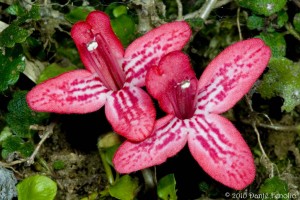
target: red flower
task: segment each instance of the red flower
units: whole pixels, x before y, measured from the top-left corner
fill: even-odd
[[[95,11],[90,13],[85,21],[76,23],[72,28],[71,35],[74,40],[86,69],[72,71],[38,85],[29,92],[27,96],[27,102],[32,109],[37,111],[63,113],[86,113],[95,111],[99,109],[105,104],[105,112],[108,120],[116,132],[130,140],[135,141],[139,141],[145,139],[151,132],[153,128],[155,120],[155,109],[150,98],[147,93],[139,88],[145,85],[145,75],[150,66],[158,64],[162,56],[172,51],[181,49],[189,39],[191,31],[187,23],[182,21],[165,24],[149,32],[136,40],[124,51],[123,47],[111,28],[109,17],[104,13],[99,11]]]
[[[168,54],[160,61],[159,65],[151,68],[147,74],[146,85],[150,94],[157,99],[161,107],[168,115],[156,122],[153,133],[144,141],[136,143],[125,141],[116,152],[113,160],[116,170],[121,173],[128,173],[165,162],[167,158],[176,155],[187,143],[191,153],[199,164],[211,177],[229,187],[236,189],[243,189],[253,181],[255,176],[255,167],[251,151],[239,132],[230,121],[219,115],[233,107],[249,90],[264,70],[270,58],[270,49],[259,39],[249,39],[232,45],[227,48],[210,63],[198,82],[189,62],[188,57],[179,51]]]

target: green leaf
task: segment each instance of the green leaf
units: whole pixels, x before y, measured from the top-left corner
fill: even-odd
[[[107,163],[112,166],[113,166],[113,162],[112,161],[115,154],[115,153],[119,147],[121,145],[114,145],[114,146],[107,148],[104,150],[106,158]]]
[[[133,19],[130,15],[127,15],[127,7],[118,3],[115,2],[108,5],[104,12],[107,13],[110,17],[111,21],[111,25],[113,29],[114,32],[120,40],[124,47],[126,47],[135,39],[136,35],[136,26]]]
[[[7,139],[8,137],[12,135],[12,133],[9,127],[5,126],[7,127],[4,127],[0,134],[0,145],[1,145],[3,141]]]
[[[123,175],[125,176],[120,177],[114,185],[110,186],[109,191],[110,195],[118,199],[125,200],[133,200],[136,194],[138,188],[138,186],[139,188],[137,179],[132,178],[128,175]]]
[[[258,88],[258,92],[262,95],[263,98],[269,98],[277,96],[280,96],[285,100],[281,109],[289,112],[293,110],[295,106],[300,105],[300,78],[299,80],[300,72],[300,67],[298,63],[294,63],[286,58],[272,58],[269,63],[269,71],[264,75],[261,83]]]
[[[28,30],[21,27],[19,26],[26,22],[27,23],[28,23],[33,20],[35,21],[40,19],[40,13],[39,6],[35,5],[33,5],[30,11],[22,10],[22,6],[21,8],[17,3],[17,5],[13,5],[9,7],[8,12],[18,15],[17,19],[15,20],[6,28],[0,33],[0,47],[14,47],[16,43],[22,43],[30,36],[34,29],[32,28],[28,28]]]
[[[25,41],[27,37],[29,37],[32,31],[26,30],[18,26],[18,25],[14,23],[10,25],[0,33],[0,47],[15,47],[13,46],[17,43],[21,43]]]
[[[66,20],[67,20],[72,23],[73,23],[77,22],[81,20],[85,20],[87,16],[90,12],[96,10],[92,7],[88,6],[82,6],[80,7],[76,7],[69,12],[69,13],[65,15]]]
[[[99,152],[103,153],[106,162],[113,167],[113,165],[112,160],[116,151],[120,145],[121,143],[120,137],[115,133],[113,132],[109,132],[103,136],[100,137],[98,141],[97,146],[99,150]]]
[[[45,176],[39,175],[35,175],[26,178],[17,185],[18,197],[19,200],[52,200],[55,198],[57,191],[57,184],[49,178]]]
[[[77,50],[75,47],[74,42],[70,40],[65,40],[57,47],[56,52],[57,58],[68,59],[72,62],[71,63],[75,64],[77,68],[84,68]]]
[[[41,14],[40,9],[38,5],[32,5],[32,8],[28,11],[27,11],[23,14],[18,17],[16,21],[13,22],[19,25],[24,24],[22,23],[27,23],[33,20],[34,21],[39,20],[41,17],[40,12]]]
[[[250,16],[247,20],[247,26],[250,30],[254,30],[255,29],[259,30],[263,29],[265,24],[264,22],[264,18],[254,15]]]
[[[299,13],[295,14],[295,15],[293,19],[293,24],[295,28],[296,31],[300,32],[300,13]]]
[[[5,139],[2,144],[2,149],[1,156],[5,159],[6,159],[11,155],[16,152],[18,152],[24,157],[29,157],[32,153],[34,151],[34,147],[32,143],[30,141],[26,142],[21,138],[18,136],[12,135]]]
[[[11,5],[6,9],[5,10],[8,14],[13,15],[19,16],[25,14],[25,10],[24,9],[21,5],[17,3],[18,4],[13,4]]]
[[[157,193],[159,198],[163,200],[175,200],[177,199],[176,190],[176,181],[174,175],[175,174],[168,174],[159,180],[157,187]]]
[[[207,193],[209,192],[210,186],[207,182],[203,181],[201,181],[198,186],[199,186],[200,191]]]
[[[45,68],[40,75],[38,81],[37,79],[37,83],[40,83],[44,81],[57,76],[63,73],[73,70],[77,69],[76,68],[75,66],[63,67],[62,67],[55,63],[53,63]]]
[[[269,16],[283,9],[286,4],[286,0],[246,0],[240,0],[238,1],[240,5],[240,6],[251,10],[253,12],[257,14],[262,15]]]
[[[64,161],[62,160],[57,160],[53,162],[52,166],[54,170],[60,170],[65,168],[66,166]]]
[[[11,55],[3,55],[0,51],[0,72],[1,76],[0,81],[0,91],[3,91],[7,89],[9,85],[12,85],[16,83],[19,78],[20,71],[21,72],[23,72],[25,68],[25,57],[22,55],[15,56]]]
[[[27,157],[31,156],[33,152],[35,147],[34,148],[34,144],[30,141],[26,141],[28,142],[24,142],[18,151],[25,157]]]
[[[133,20],[130,16],[126,15],[122,15],[117,18],[111,20],[111,23],[113,30],[118,37],[121,41],[123,45],[124,46],[126,47],[135,37],[135,33],[136,29],[135,24]]]
[[[202,29],[205,25],[205,23],[203,19],[201,18],[193,18],[189,19],[186,19],[186,22],[188,22],[190,26],[194,29],[198,30]]]
[[[259,190],[260,195],[261,194],[264,194],[266,200],[271,199],[275,199],[280,200],[289,199],[288,191],[288,187],[287,183],[279,178],[279,177],[276,176],[265,180],[263,184],[261,186]]]
[[[272,56],[273,58],[278,57],[284,57],[286,53],[286,42],[284,38],[284,35],[280,33],[275,32],[273,33],[262,33],[257,37],[260,38],[270,47],[272,52]]]
[[[7,159],[11,153],[18,152],[18,151],[23,143],[24,142],[20,137],[16,136],[10,136],[3,141],[2,145],[2,149],[1,156],[5,159]]]
[[[117,7],[113,9],[113,13],[114,17],[118,18],[120,16],[125,14],[126,16],[127,14],[127,7],[123,5],[119,5],[121,6],[117,6]]]
[[[124,6],[123,5],[117,2],[113,2],[111,3],[106,7],[104,12],[110,16],[110,19],[112,19],[116,18],[115,14],[116,14],[119,16],[121,15],[118,15],[119,14],[117,9],[117,11],[115,11],[116,12],[118,13],[115,13],[114,15],[114,8],[115,9],[120,6]],[[126,10],[126,15],[127,13],[127,8]],[[123,9],[122,7],[121,10]]]
[[[14,93],[13,98],[9,103],[8,106],[8,113],[6,116],[6,120],[7,122],[14,134],[24,138],[31,138],[32,136],[32,131],[29,129],[30,125],[36,124],[40,124],[46,119],[49,117],[49,113],[35,112],[31,110],[28,106],[26,101],[26,97],[27,91],[19,91]]]
[[[88,197],[81,198],[80,200],[103,200],[107,198],[102,199],[101,196],[99,199],[99,193],[95,192],[93,193],[88,195]],[[103,196],[105,196],[104,194]]]
[[[289,17],[288,19],[288,15],[286,11],[282,10],[283,11],[278,12],[277,22],[278,28],[280,28],[284,26],[288,21]]]

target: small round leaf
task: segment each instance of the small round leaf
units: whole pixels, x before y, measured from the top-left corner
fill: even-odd
[[[56,197],[57,187],[56,183],[49,178],[45,176],[41,175],[35,175],[29,177],[25,179],[17,185],[18,197],[19,200],[30,200],[28,199],[35,200],[52,200]]]
[[[269,16],[283,9],[286,3],[286,0],[250,0],[252,1],[246,0],[239,0],[239,2],[240,6],[251,10],[253,12],[257,14],[262,15]]]

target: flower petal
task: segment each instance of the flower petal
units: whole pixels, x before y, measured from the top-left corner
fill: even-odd
[[[186,22],[180,21],[182,22],[177,21],[177,22],[168,23],[161,26],[152,30],[143,36],[137,39],[131,44],[128,47],[125,52],[123,66],[128,82],[140,87],[145,85],[145,77],[146,73],[151,66],[157,65],[161,58],[168,53],[177,50],[181,50],[188,41],[191,35],[191,30],[189,26]]]
[[[86,21],[82,21],[77,23],[73,26],[71,31],[71,35],[78,49],[81,59],[83,63],[87,69],[93,72],[95,68],[94,63],[87,54],[87,45],[94,41],[97,36],[101,42],[102,43],[97,46],[105,49],[111,59],[109,59],[113,62],[118,62],[113,64],[121,66],[121,62],[123,61],[124,51],[121,43],[114,33],[111,26],[109,17],[104,13],[100,11],[93,11],[87,17]]]
[[[181,131],[183,121],[173,117],[172,115],[169,115],[157,121],[155,127],[153,134],[143,141],[138,143],[134,143],[129,141],[125,141],[119,148],[115,154],[113,160],[114,166],[116,170],[120,173],[128,173],[140,170],[151,166],[158,165],[166,161],[166,159],[176,154],[185,146],[187,139],[186,132]]]
[[[236,128],[227,119],[215,114],[207,114],[205,115],[199,115],[191,120],[191,125],[194,126],[195,133],[188,134],[188,142],[189,148],[193,156],[202,168],[212,177],[216,180],[229,187],[240,190],[252,183],[255,177],[255,167],[253,158],[250,149]]]
[[[133,87],[126,87],[116,92],[114,92],[109,96],[105,106],[105,110],[106,116],[115,131],[116,132],[121,135],[132,141],[139,141],[143,140],[150,135],[153,129],[155,121],[156,114],[154,106],[152,101],[150,97],[146,92],[141,89],[137,87],[131,86]]]
[[[248,92],[252,86],[262,73],[267,65],[271,54],[269,47],[265,45],[262,40],[255,38],[238,42],[228,47],[215,58],[207,67],[201,77],[198,84],[198,102],[197,107],[198,109],[197,114],[204,110],[215,113],[222,113],[228,110]]]
[[[179,118],[180,111],[187,114],[188,112],[194,113],[194,100],[197,88],[197,83],[198,81],[194,72],[190,64],[188,56],[179,51],[175,51],[168,54],[162,58],[158,65],[150,68],[147,74],[146,79],[146,86],[148,91],[153,97],[157,99],[161,108],[166,112],[170,114],[176,113],[174,114]],[[184,84],[188,84],[187,88]]]
[[[104,87],[97,77],[86,70],[76,70],[69,72],[65,73],[55,78],[46,81],[38,85],[31,90],[27,95],[27,102],[31,109],[38,111],[45,112],[68,113],[87,113],[95,111],[101,108],[105,103],[108,90]]]

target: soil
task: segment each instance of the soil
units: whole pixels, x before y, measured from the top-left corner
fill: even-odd
[[[80,142],[75,140],[75,145],[72,144],[73,141],[67,138],[70,133],[64,131],[69,129],[61,128],[58,124],[55,128],[53,133],[50,138],[47,139],[40,150],[34,164],[30,167],[23,167],[19,172],[26,177],[35,174],[43,174],[51,178],[57,182],[58,190],[56,197],[56,200],[69,200],[80,199],[89,195],[90,193],[95,192],[103,191],[107,184],[106,174],[103,169],[100,157],[97,149],[95,143],[90,144],[90,149],[85,148],[81,149],[76,147],[76,142]],[[53,164],[58,162],[62,164],[61,169],[54,169]]]

